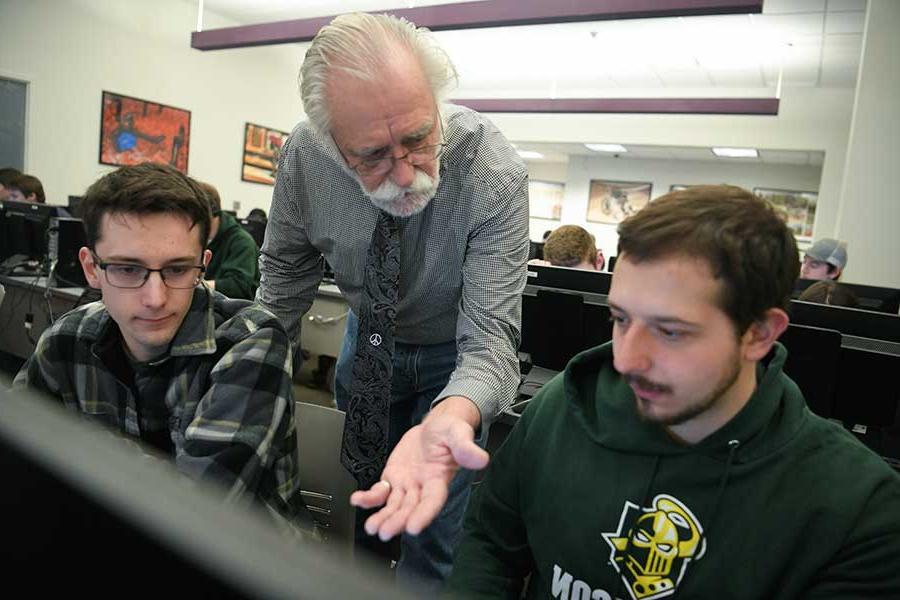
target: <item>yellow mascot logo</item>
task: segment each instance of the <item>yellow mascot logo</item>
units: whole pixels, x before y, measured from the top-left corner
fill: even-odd
[[[672,496],[661,494],[655,497],[651,507],[641,507],[631,502],[625,503],[616,532],[602,534],[611,549],[610,561],[627,585],[631,596],[635,600],[654,600],[674,594],[691,561],[699,560],[705,552],[705,540],[700,522],[684,504]]]

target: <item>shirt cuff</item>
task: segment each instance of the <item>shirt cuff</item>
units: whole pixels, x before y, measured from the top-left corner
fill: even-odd
[[[481,415],[481,429],[493,422],[503,410],[507,409],[512,403],[512,398],[498,398],[498,392],[487,383],[473,378],[452,379],[444,389],[440,392],[432,403],[432,408],[447,397],[454,396],[462,396],[467,398],[475,404]]]

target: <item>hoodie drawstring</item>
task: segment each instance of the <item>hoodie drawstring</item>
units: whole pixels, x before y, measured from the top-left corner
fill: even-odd
[[[736,451],[740,445],[740,441],[736,439],[728,441],[729,451],[724,470],[719,484],[712,511],[710,521],[710,525],[714,522],[727,484]]]

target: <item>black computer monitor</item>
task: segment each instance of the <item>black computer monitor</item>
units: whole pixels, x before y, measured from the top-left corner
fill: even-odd
[[[81,219],[68,217],[59,217],[52,220],[48,244],[48,256],[50,260],[50,275],[52,279],[50,285],[54,287],[88,287],[79,258],[79,250],[87,244],[85,230]]]
[[[612,255],[614,256],[610,256],[607,260],[606,269],[609,273],[613,273],[614,269],[617,259],[617,255]]]
[[[532,365],[556,371],[562,370],[571,358],[581,351],[603,344],[612,338],[612,325],[606,299],[611,279],[608,273],[567,268],[529,265],[527,283],[522,300],[522,340],[519,351],[530,354]]]
[[[851,283],[836,282],[841,286],[852,292],[856,297],[859,303],[857,308],[865,310],[880,312],[896,315],[900,312],[900,289]],[[794,287],[793,298],[798,298],[809,287],[819,280],[798,279]]]
[[[877,312],[794,300],[790,302],[789,312],[791,323],[836,330],[844,336],[843,346],[861,345],[864,349],[872,346],[859,338],[896,344],[900,344],[900,316]]]
[[[15,257],[19,257],[23,260],[43,262],[47,255],[47,236],[50,224],[50,219],[62,215],[58,207],[53,205],[5,200],[0,203],[0,218],[2,222],[0,229],[2,233],[2,254],[0,262]]]
[[[413,598],[399,583],[390,586],[359,556],[349,568],[323,545],[290,539],[276,531],[267,516],[243,506],[225,505],[221,492],[179,476],[170,463],[150,458],[130,442],[81,419],[52,401],[22,390],[0,390],[0,468],[5,480],[0,498],[0,529],[3,533],[0,556],[6,590],[23,589],[37,597],[86,594],[98,597],[116,596],[210,598]]]
[[[68,199],[67,208],[72,217],[81,218],[81,210],[80,206],[83,199],[83,196],[68,195]]]
[[[779,339],[789,352],[783,370],[800,388],[809,407],[813,412],[825,418],[831,417],[840,366],[842,336],[839,331],[794,324],[790,324]]]
[[[543,259],[543,254],[544,242],[529,241],[529,251],[528,260],[537,259]]]

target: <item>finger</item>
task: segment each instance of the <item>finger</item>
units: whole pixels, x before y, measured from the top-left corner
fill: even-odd
[[[350,497],[350,505],[368,509],[383,505],[386,501],[392,490],[390,484],[386,481],[379,481],[368,490],[355,491]]]
[[[422,489],[421,498],[415,509],[406,521],[406,531],[413,535],[417,535],[429,525],[438,514],[448,498],[448,484],[441,480],[433,479],[428,481]]]
[[[449,446],[454,459],[458,465],[464,468],[475,470],[483,469],[489,463],[489,454],[474,443],[474,430],[467,424],[460,423],[459,427],[455,427],[451,429],[449,437]]]
[[[404,490],[400,489],[394,489],[391,493],[389,499],[383,508],[368,518],[364,525],[365,531],[370,535],[376,534],[380,529],[385,520],[391,517],[400,507],[406,494]]]
[[[399,534],[404,530],[408,518],[419,503],[419,492],[417,487],[414,486],[407,490],[402,503],[394,513],[384,521],[378,530],[379,536],[382,541],[386,541]]]

